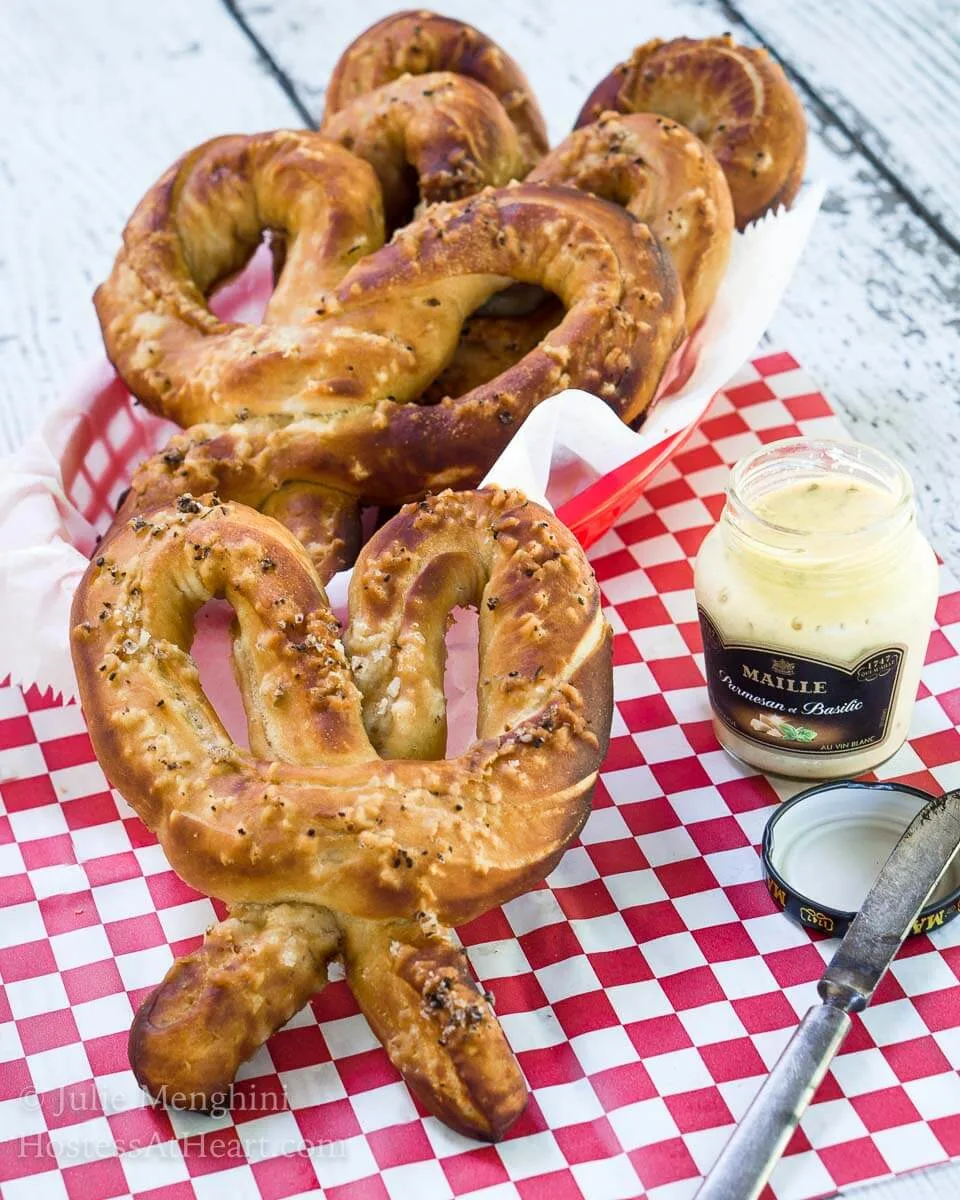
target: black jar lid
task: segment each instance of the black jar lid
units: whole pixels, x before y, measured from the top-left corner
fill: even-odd
[[[891,851],[914,817],[937,797],[907,785],[840,780],[809,788],[778,807],[765,826],[762,844],[762,860],[768,891],[785,912],[808,928],[838,937],[844,934]],[[914,924],[912,934],[926,934],[952,920],[960,910],[960,856],[956,857]]]

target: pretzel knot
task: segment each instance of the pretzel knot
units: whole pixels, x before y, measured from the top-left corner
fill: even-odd
[[[443,926],[469,920],[528,889],[551,870],[586,818],[612,715],[611,641],[593,574],[575,540],[554,517],[513,491],[440,494],[405,509],[378,532],[360,554],[350,588],[350,623],[342,638],[310,560],[287,530],[263,514],[207,496],[140,515],[115,532],[85,575],[73,605],[73,651],[83,705],[98,756],[109,777],[157,836],[175,870],[192,886],[234,904],[230,919],[212,931],[201,950],[178,963],[138,1015],[130,1043],[134,1072],[151,1092],[203,1108],[228,1087],[240,1062],[324,985],[329,958],[341,955],[355,996],[391,1057],[428,1108],[459,1129],[497,1138],[523,1107],[526,1089],[496,1021]],[[235,610],[234,661],[249,728],[250,751],[232,742],[201,688],[189,651],[195,611],[212,596],[225,596]],[[480,648],[477,740],[457,758],[445,759],[444,638],[448,615],[458,604],[478,607]]]

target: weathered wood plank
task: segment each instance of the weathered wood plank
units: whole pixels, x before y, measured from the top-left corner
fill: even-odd
[[[219,3],[170,0],[158,5],[118,4],[105,0],[35,4],[30,0],[5,0],[0,9],[0,209],[5,216],[0,231],[0,451],[12,448],[31,429],[43,407],[61,398],[85,367],[103,353],[90,296],[110,267],[124,223],[145,189],[179,153],[214,134],[301,123],[286,97],[265,71],[249,43]]]
[[[785,4],[778,0],[733,0],[729,7],[748,21],[755,31],[805,78],[863,146],[876,156],[959,241],[960,218],[955,199],[960,180],[960,149],[950,115],[960,109],[960,5],[954,0],[913,0],[908,5],[887,0],[860,0],[855,4],[837,3],[833,0],[808,0],[803,4]]]
[[[593,85],[638,42],[652,36],[677,37],[692,30],[697,35],[719,34],[729,27],[729,20],[715,3],[698,0],[670,0],[655,7],[635,4],[634,0],[595,0],[586,4],[552,3],[548,0],[445,0],[434,7],[445,14],[470,21],[499,42],[519,63],[527,74],[547,121],[552,141],[557,141],[570,129],[582,103]],[[289,77],[314,117],[321,115],[326,83],[339,56],[353,38],[372,23],[403,6],[392,0],[367,0],[348,6],[328,0],[231,0],[263,44]]]
[[[944,556],[960,568],[960,485],[955,468],[960,438],[960,343],[960,261],[878,173],[826,111],[808,106],[812,137],[808,175],[826,179],[830,188],[823,216],[769,335],[776,343],[790,348],[814,375],[842,413],[852,433],[903,458],[917,479],[925,522]],[[442,11],[472,21],[495,38],[524,66],[543,107],[554,140],[564,135],[590,87],[638,42],[650,36],[709,35],[730,28],[736,37],[753,40],[720,0],[676,0],[657,6],[638,6],[634,0],[593,0],[588,4],[551,5],[545,0],[447,0]],[[316,116],[322,111],[325,83],[340,52],[359,31],[397,6],[390,0],[365,0],[362,5],[344,6],[324,0],[239,0],[243,14]],[[816,54],[823,37],[815,22],[809,23],[809,54]]]
[[[775,342],[790,347],[833,400],[853,435],[887,450],[905,462],[915,479],[925,526],[941,552],[955,567],[960,565],[960,486],[955,467],[960,439],[960,337],[960,260],[859,157],[849,140],[817,114],[809,112],[816,135],[811,149],[810,170],[829,182],[829,193],[809,246],[769,334]]]

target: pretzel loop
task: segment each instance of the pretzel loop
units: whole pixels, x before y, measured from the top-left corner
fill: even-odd
[[[429,204],[466,197],[488,186],[501,186],[526,174],[529,168],[523,157],[517,133],[502,105],[487,88],[469,78],[448,72],[436,72],[428,75],[401,78],[358,98],[324,122],[322,133],[373,165],[382,187],[389,227],[396,228],[410,218],[418,202]],[[412,190],[408,177],[411,167],[417,178],[417,191]]]
[[[530,176],[531,181],[575,187],[623,206],[636,219],[649,225],[671,258],[684,294],[687,329],[695,330],[713,302],[729,257],[734,221],[729,187],[716,159],[694,134],[670,119],[649,112],[622,116],[608,111],[595,123],[577,129],[539,163]]]
[[[369,165],[312,132],[284,132],[213,139],[177,161],[145,196],[125,230],[124,245],[108,281],[97,289],[94,299],[110,357],[133,392],[155,411],[186,426],[214,416],[211,394],[224,390],[220,414],[234,420],[245,402],[231,386],[231,373],[270,379],[274,404],[282,411],[284,363],[299,340],[299,328],[352,263],[382,245],[384,234],[380,189]],[[259,244],[264,229],[281,231],[284,262],[260,326],[223,322],[211,313],[206,297],[223,280],[242,268]],[[216,366],[211,362],[210,346],[217,346]]]
[[[519,133],[527,170],[548,148],[545,124],[526,77],[515,61],[486,36],[471,25],[424,10],[412,10],[392,14],[363,32],[339,58],[326,92],[326,105],[322,127],[326,127],[332,116],[361,96],[406,74],[416,76],[446,70],[478,81],[497,97]]]

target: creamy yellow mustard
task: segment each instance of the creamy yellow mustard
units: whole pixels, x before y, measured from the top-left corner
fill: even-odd
[[[696,565],[695,586],[704,634],[706,667],[718,738],[733,755],[765,771],[809,779],[852,776],[872,768],[894,753],[906,738],[933,617],[937,592],[937,565],[932,550],[916,526],[909,480],[891,461],[877,456],[895,472],[899,485],[871,472],[843,470],[844,452],[813,465],[798,440],[792,466],[787,455],[771,469],[736,474],[722,519],[703,542]]]

